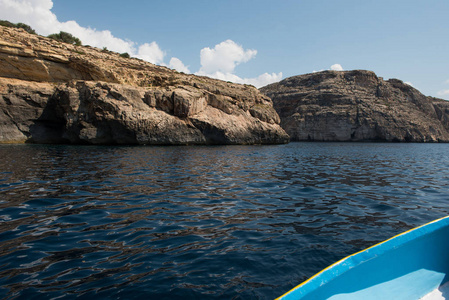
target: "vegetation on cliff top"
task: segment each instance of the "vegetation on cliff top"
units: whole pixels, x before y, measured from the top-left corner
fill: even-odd
[[[22,28],[23,29],[29,33],[34,34],[36,34],[35,30],[31,28],[32,27],[28,25],[23,23],[14,23],[4,20],[0,20],[0,25],[8,27],[18,28]]]
[[[81,40],[78,38],[69,33],[62,31],[58,33],[52,34],[48,36],[48,37],[58,41],[67,43],[79,46],[83,45],[82,44]],[[26,24],[22,23],[13,23],[9,21],[5,20],[0,20],[0,25],[2,26],[16,28],[21,28],[28,32],[29,33],[33,34],[37,34],[34,29],[30,26]]]
[[[58,41],[67,43],[72,44],[77,46],[81,46],[82,44],[80,39],[76,37],[69,33],[62,31],[61,31],[58,33],[52,34],[47,37]]]
[[[72,44],[77,46],[81,46],[82,44],[81,40],[78,38],[67,32],[61,31],[58,33],[56,33],[48,35],[47,37],[61,42]],[[29,33],[33,34],[37,34],[34,29],[32,29],[29,25],[22,23],[13,23],[9,21],[5,20],[0,20],[0,26],[10,27],[15,28],[21,28],[28,32]],[[124,58],[130,58],[131,56],[126,52],[119,54],[119,55]],[[103,52],[111,52],[105,47],[103,47]],[[79,52],[79,54],[84,54],[84,52]]]

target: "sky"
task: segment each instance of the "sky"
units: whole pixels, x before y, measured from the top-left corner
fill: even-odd
[[[28,24],[42,36],[66,30],[82,40],[83,44],[103,48],[141,58],[153,63],[170,67],[182,72],[208,76],[240,83],[252,84],[258,87],[292,76],[324,70],[343,70],[364,69],[373,71],[383,79],[397,78],[412,85],[424,94],[449,100],[449,0],[443,0],[257,0],[149,0],[145,1],[131,0],[124,1],[110,0],[0,0],[0,19]]]

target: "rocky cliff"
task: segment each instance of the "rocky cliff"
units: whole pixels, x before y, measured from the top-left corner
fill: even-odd
[[[125,58],[116,53],[87,46],[77,46],[58,42],[45,37],[30,34],[22,30],[0,26],[0,142],[69,143],[84,144],[264,144],[289,142],[288,136],[279,125],[280,119],[272,105],[271,99],[260,93],[255,87],[229,83],[204,77],[184,74],[134,58]]]
[[[281,125],[294,141],[390,141],[413,142],[449,142],[449,101],[424,96],[419,91],[397,79],[384,80],[372,72],[360,70],[353,71],[326,71],[292,77],[285,79],[280,82],[263,87],[261,91],[272,98],[275,108],[281,119]]]

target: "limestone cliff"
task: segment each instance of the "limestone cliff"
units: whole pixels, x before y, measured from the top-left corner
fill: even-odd
[[[273,99],[274,106],[281,118],[281,125],[294,141],[392,141],[415,142],[449,142],[449,102],[422,95],[419,91],[397,79],[384,80],[370,71],[356,70],[354,71],[326,71],[291,77],[262,88],[261,91]]]
[[[22,30],[0,26],[0,142],[68,143],[105,144],[264,144],[289,142],[288,136],[279,125],[280,119],[272,105],[271,99],[260,93],[255,87],[229,83],[205,77],[184,74],[134,58],[123,58],[117,53],[86,46],[77,46],[58,42],[45,37],[30,34]]]

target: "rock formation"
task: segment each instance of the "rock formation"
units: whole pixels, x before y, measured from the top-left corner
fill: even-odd
[[[87,46],[77,46],[58,42],[45,37],[29,34],[23,30],[0,26],[0,142],[68,143],[83,144],[259,144],[286,143],[290,138],[279,125],[280,119],[272,105],[271,99],[263,95],[253,86],[234,84],[205,77],[184,74],[134,58],[125,58],[116,53]]]
[[[274,106],[281,119],[281,125],[294,141],[389,141],[412,142],[449,142],[449,101],[424,96],[415,88],[396,79],[384,80],[370,71],[356,70],[354,71],[326,71],[291,77],[262,88],[261,91],[272,98]]]

